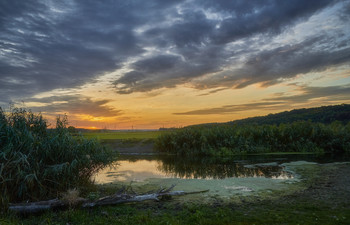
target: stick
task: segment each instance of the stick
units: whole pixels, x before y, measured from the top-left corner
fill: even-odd
[[[82,208],[91,208],[96,206],[115,205],[125,203],[136,202],[140,202],[148,200],[152,200],[159,201],[159,197],[164,196],[178,196],[191,194],[195,194],[207,192],[210,190],[196,191],[191,192],[179,191],[171,191],[176,185],[172,185],[170,188],[166,189],[162,188],[158,191],[154,193],[145,194],[139,195],[134,194],[132,195],[120,192],[120,191],[113,195],[104,197],[99,199],[95,201],[89,202],[88,200],[81,198],[77,199],[79,200],[77,205],[81,205]],[[62,209],[66,209],[70,207],[69,203],[63,201],[58,199],[51,199],[53,200],[34,202],[30,203],[10,204],[9,210],[19,214],[34,214],[43,212],[49,210]],[[122,190],[125,192],[125,189]]]

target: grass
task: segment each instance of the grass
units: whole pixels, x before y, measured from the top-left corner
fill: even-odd
[[[180,205],[167,202],[154,202],[137,204],[133,204],[111,207],[103,207],[92,210],[71,210],[63,212],[50,212],[38,217],[34,216],[24,219],[13,216],[9,216],[0,220],[0,224],[101,224],[349,224],[350,220],[350,209],[342,206],[334,208],[325,203],[321,202],[295,201],[291,202],[273,201],[257,201],[241,204],[228,204],[214,203],[210,205],[192,204],[186,204]]]
[[[154,139],[158,138],[161,134],[163,134],[168,131],[125,131],[111,132],[107,131],[105,132],[88,132],[82,133],[83,136],[87,138],[96,138],[100,140],[120,140],[135,139],[137,140]]]

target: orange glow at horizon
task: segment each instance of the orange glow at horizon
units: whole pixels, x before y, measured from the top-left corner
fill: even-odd
[[[87,105],[107,99],[103,104],[78,109],[75,104],[72,109],[66,105],[63,109],[55,107],[62,110],[56,112],[50,111],[41,113],[49,121],[50,127],[54,127],[56,123],[55,120],[57,115],[67,114],[69,125],[77,128],[94,129],[126,130],[170,128],[173,127],[184,127],[190,125],[209,123],[217,123],[226,122],[249,117],[262,116],[269,114],[300,108],[318,107],[324,105],[332,105],[346,103],[350,103],[350,100],[338,99],[333,100],[327,96],[315,97],[307,101],[302,101],[288,102],[288,97],[302,95],[306,93],[302,86],[294,85],[294,82],[309,82],[309,78],[301,76],[294,80],[272,86],[266,87],[260,84],[256,84],[240,89],[221,89],[217,92],[216,89],[200,90],[193,88],[189,85],[178,86],[175,88],[165,88],[150,92],[144,93],[140,92],[122,95],[116,94],[113,88],[107,86],[103,88],[88,84],[78,89],[69,90],[69,92],[75,93],[79,96],[86,96],[81,100],[88,99]],[[41,95],[45,97],[55,95],[61,95],[60,90]],[[350,77],[348,76],[335,82],[341,82],[345,83],[350,81]],[[282,101],[271,100],[279,97],[283,97],[287,99]],[[35,106],[35,102],[27,104],[29,108]],[[56,104],[69,104],[69,102],[60,102]],[[265,106],[258,105],[265,102]],[[328,82],[326,78],[323,82]]]

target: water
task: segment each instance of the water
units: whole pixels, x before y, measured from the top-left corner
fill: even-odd
[[[146,180],[155,178],[162,179],[172,178],[183,179],[203,179],[207,180],[214,179],[239,178],[256,178],[285,179],[293,179],[294,175],[284,169],[283,163],[290,162],[301,161],[316,162],[321,163],[335,161],[329,157],[321,157],[313,155],[286,155],[252,156],[243,156],[227,158],[195,157],[188,158],[175,156],[133,155],[121,155],[115,166],[106,168],[98,173],[94,178],[96,183],[100,184],[114,182],[128,182],[132,181],[139,182],[143,182]]]
[[[121,155],[114,168],[106,168],[98,173],[94,178],[97,184],[107,184],[112,183],[118,185],[130,185],[132,182],[132,188],[138,193],[142,193],[157,190],[161,187],[169,187],[176,184],[174,190],[189,191],[198,191],[209,190],[202,194],[185,196],[187,198],[178,198],[177,201],[204,202],[210,202],[219,199],[226,201],[231,201],[235,196],[250,195],[261,196],[267,194],[273,194],[275,190],[279,193],[286,193],[297,188],[302,188],[302,182],[305,178],[295,171],[317,171],[320,167],[320,163],[327,163],[345,161],[350,161],[349,158],[335,158],[327,156],[303,155],[281,155],[259,156],[245,156],[226,158],[200,157],[188,157],[144,155]]]

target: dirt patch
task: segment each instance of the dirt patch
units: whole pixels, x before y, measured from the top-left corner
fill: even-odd
[[[350,206],[349,200],[350,198],[350,163],[338,163],[340,164],[326,165],[322,165],[318,179],[315,179],[313,183],[306,189],[301,193],[301,197],[310,199],[311,200],[317,200],[327,202],[332,205],[336,206],[340,204],[346,204]]]

